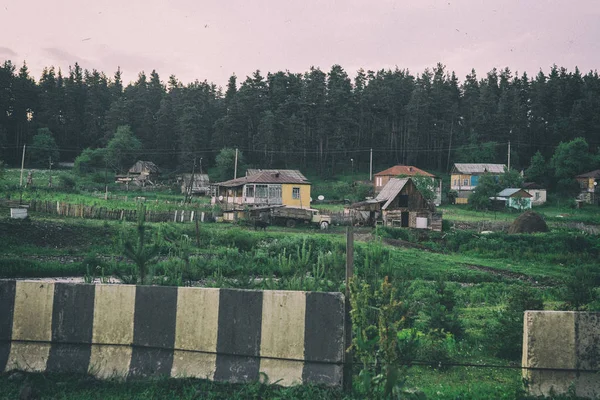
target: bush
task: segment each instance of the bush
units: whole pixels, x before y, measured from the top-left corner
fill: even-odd
[[[74,178],[71,175],[67,174],[60,174],[59,177],[59,187],[67,191],[74,191],[76,187],[76,182]]]
[[[540,294],[529,286],[523,285],[517,285],[511,291],[506,306],[497,312],[495,320],[492,320],[487,327],[487,337],[489,341],[489,346],[496,356],[516,361],[519,360],[522,354],[522,344],[524,311],[529,310],[543,310],[543,303]]]

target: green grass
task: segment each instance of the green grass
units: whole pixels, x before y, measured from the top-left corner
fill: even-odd
[[[468,222],[478,222],[482,221],[489,222],[511,222],[521,214],[518,210],[486,211],[478,211],[470,209],[467,205],[445,205],[437,208],[443,213],[444,218],[451,221]],[[547,204],[532,209],[543,216],[547,222],[580,222],[597,225],[600,225],[600,208],[593,206],[585,206],[581,209],[577,209],[568,207],[560,207],[553,205]]]

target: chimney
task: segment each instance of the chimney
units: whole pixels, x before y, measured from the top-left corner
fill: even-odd
[[[413,167],[411,165],[409,168],[410,173],[411,172],[413,171]]]

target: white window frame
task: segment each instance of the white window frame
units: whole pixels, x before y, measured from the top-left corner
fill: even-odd
[[[299,200],[301,196],[301,188],[299,187],[292,187],[292,199]]]

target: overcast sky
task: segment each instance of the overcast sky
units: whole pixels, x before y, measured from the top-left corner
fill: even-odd
[[[600,0],[507,0],[499,1],[477,0],[342,0],[336,1],[320,0],[183,0],[171,1],[149,0],[75,0],[41,1],[0,0],[0,62],[9,59],[19,66],[25,60],[37,81],[43,67],[53,65],[65,71],[77,61],[84,68],[102,70],[110,77],[120,65],[126,82],[134,80],[139,72],[157,70],[164,82],[172,73],[185,83],[195,80],[207,80],[223,87],[233,72],[242,80],[258,68],[264,73],[282,70],[305,73],[312,65],[328,71],[333,64],[340,64],[352,77],[357,69],[407,68],[413,73],[419,73],[441,61],[461,79],[473,68],[482,76],[494,67],[535,74],[542,68],[546,73],[553,63],[573,70],[576,65],[585,73],[600,66]]]

